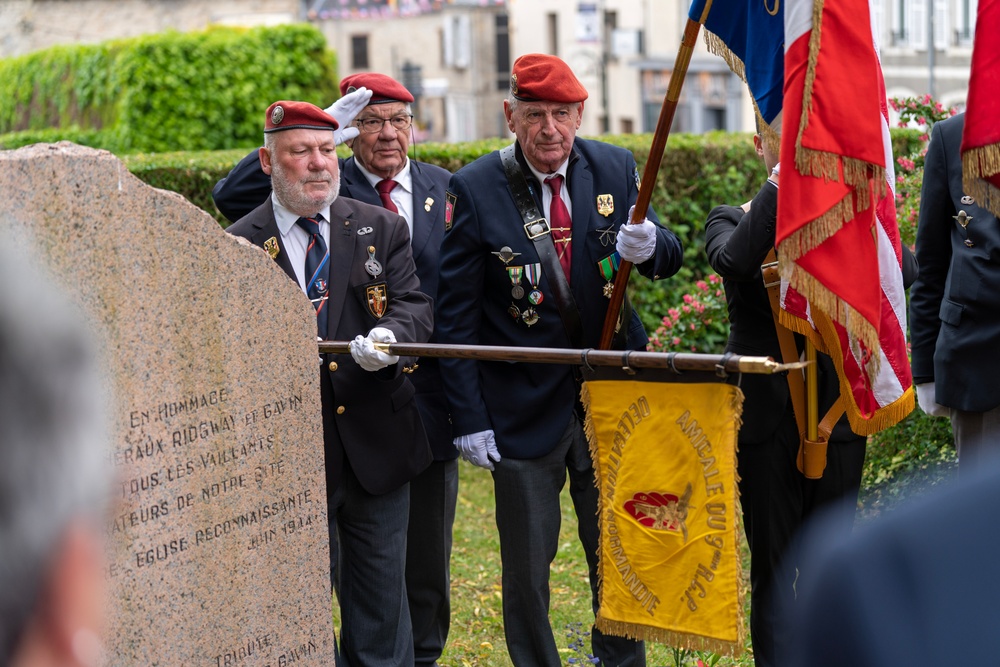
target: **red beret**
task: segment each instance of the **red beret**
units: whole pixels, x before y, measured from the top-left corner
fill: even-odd
[[[540,101],[564,103],[577,103],[587,99],[588,93],[566,63],[558,57],[544,54],[528,54],[520,57],[514,62],[511,78],[511,90],[516,99],[524,101]]]
[[[285,130],[302,128],[306,129],[333,130],[339,129],[336,119],[321,109],[309,103],[296,101],[278,101],[270,105],[266,112],[264,133],[269,133]]]
[[[364,72],[351,75],[341,80],[340,85],[340,93],[344,95],[359,88],[364,87],[373,92],[369,104],[378,104],[395,102],[410,103],[414,102],[414,97],[402,84],[387,75],[371,72]]]

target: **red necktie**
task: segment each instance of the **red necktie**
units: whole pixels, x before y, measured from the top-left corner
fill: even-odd
[[[549,214],[549,225],[556,248],[560,263],[569,281],[571,270],[571,255],[572,221],[560,193],[562,188],[563,177],[558,174],[545,179],[545,183],[549,186],[552,192],[552,198]]]
[[[390,179],[385,179],[380,181],[376,184],[376,188],[385,209],[398,214],[399,212],[397,207],[390,197],[390,192],[399,184],[395,181]]]

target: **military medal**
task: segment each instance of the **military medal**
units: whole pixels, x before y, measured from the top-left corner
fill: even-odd
[[[965,210],[960,210],[957,215],[953,216],[953,220],[954,219],[965,229],[969,223],[973,220],[973,217],[968,215]]]
[[[540,317],[536,311],[533,307],[530,307],[521,312],[521,317],[525,324],[529,327],[537,323]]]
[[[975,202],[974,198],[968,195],[963,195],[961,199],[961,204],[966,205],[971,205],[975,203]]]
[[[604,194],[600,195],[597,195],[597,207],[598,211],[602,216],[607,217],[614,212],[614,206],[613,195],[609,194]]]
[[[520,266],[508,266],[507,270],[510,280],[513,286],[511,292],[512,297],[516,300],[523,298],[524,294],[524,290],[520,285],[524,267]]]
[[[434,202],[433,198],[428,197],[427,199],[426,197],[424,204],[424,208],[426,212],[430,212]]]
[[[276,259],[280,252],[278,242],[276,237],[270,237],[264,242],[263,246],[264,248],[272,259]]]
[[[509,246],[504,246],[498,251],[494,251],[491,253],[498,257],[507,266],[513,259],[522,253],[514,253]]]
[[[603,293],[606,298],[610,299],[613,294],[614,285],[613,280],[615,273],[619,267],[621,259],[617,251],[597,262],[599,270],[603,278],[607,281],[603,289]]]
[[[541,263],[535,263],[524,266],[524,273],[526,280],[532,285],[532,289],[528,296],[529,302],[533,305],[539,305],[543,300],[543,294],[537,287],[541,274]]]
[[[375,258],[375,252],[376,250],[374,246],[369,246],[367,250],[368,252],[369,258],[364,265],[366,270],[373,278],[377,278],[382,272],[382,265]]]
[[[521,315],[521,311],[516,305],[512,303],[508,309],[508,313],[512,316],[512,318],[516,320],[520,319]]]

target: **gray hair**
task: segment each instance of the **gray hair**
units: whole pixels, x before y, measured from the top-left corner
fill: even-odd
[[[110,492],[104,433],[104,399],[89,341],[81,334],[80,317],[73,317],[47,275],[43,276],[20,256],[0,250],[0,454],[4,458],[0,470],[0,664],[7,664],[18,645],[27,620],[35,610],[53,554],[72,519],[100,512]]]
[[[507,100],[506,100],[511,111],[512,112],[516,110],[519,101],[515,95],[513,83],[512,80],[508,90]]]

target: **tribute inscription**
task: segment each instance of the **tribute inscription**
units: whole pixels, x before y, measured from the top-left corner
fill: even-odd
[[[333,646],[324,461],[315,341],[315,318],[308,300],[265,253],[225,234],[213,219],[177,195],[142,185],[112,154],[63,143],[0,153],[0,235],[9,243],[23,244],[46,262],[51,276],[75,296],[99,339],[114,418],[107,457],[116,470],[115,510],[107,520],[112,619],[107,644],[110,665],[284,666],[333,664]]]

